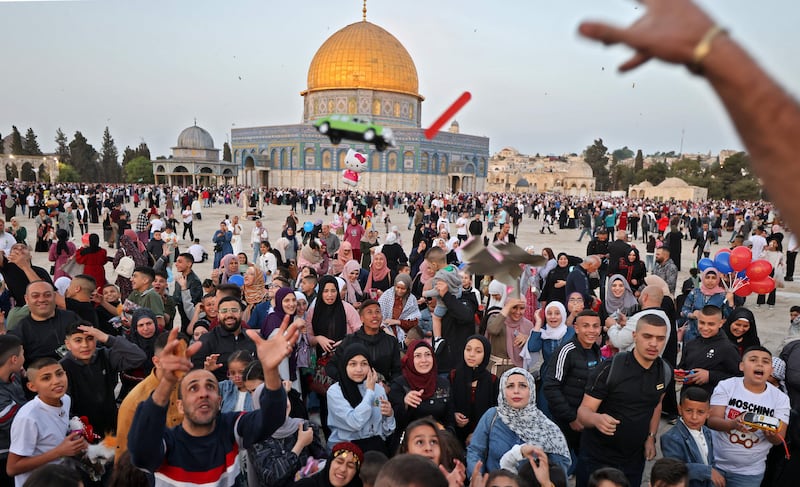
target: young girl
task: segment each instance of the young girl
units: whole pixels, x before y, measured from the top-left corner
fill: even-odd
[[[247,412],[255,410],[251,394],[245,385],[244,376],[245,370],[252,361],[252,357],[248,351],[240,350],[231,354],[228,361],[228,379],[224,380],[219,383],[219,393],[222,399],[222,403],[221,412]],[[205,370],[214,371],[222,366],[216,362],[220,354],[211,354],[205,359],[204,366]]]
[[[421,418],[410,423],[403,434],[398,450],[398,454],[415,454],[428,458],[437,465],[443,468],[448,472],[447,477],[450,485],[462,485],[466,477],[466,471],[463,461],[458,458],[463,456],[463,452],[454,451],[447,437],[453,435],[448,431],[440,428],[438,424],[431,418]]]

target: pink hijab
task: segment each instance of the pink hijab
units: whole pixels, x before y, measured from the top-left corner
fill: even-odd
[[[716,268],[712,267],[707,267],[702,273],[703,280],[700,284],[699,288],[701,292],[704,296],[712,296],[720,293],[725,294],[725,289],[720,286],[719,283],[721,278],[721,274]],[[710,272],[716,274],[718,278],[716,286],[713,288],[709,288],[704,285],[706,275]]]
[[[139,240],[138,235],[131,229],[128,229],[124,230],[124,235],[127,235],[131,240],[137,244],[138,249],[142,252],[143,252],[147,249],[146,248],[143,243]]]
[[[357,279],[354,282],[349,279],[349,274],[354,271],[359,270],[360,272],[361,266],[356,260],[349,260],[344,266],[342,273],[342,277],[346,283],[346,301],[351,304],[358,302],[358,295],[364,294]]]

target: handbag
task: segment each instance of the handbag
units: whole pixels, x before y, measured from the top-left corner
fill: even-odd
[[[73,255],[60,267],[61,271],[67,274],[72,277],[79,275],[84,273],[84,264],[77,263],[75,255]]]
[[[335,382],[332,378],[328,376],[326,368],[331,358],[332,354],[327,352],[322,354],[322,356],[317,359],[316,364],[310,385],[311,390],[316,393],[324,395]]]

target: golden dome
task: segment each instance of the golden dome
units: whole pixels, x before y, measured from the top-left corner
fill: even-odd
[[[391,34],[379,26],[366,21],[361,21],[344,27],[326,40],[316,53],[309,67],[307,92],[334,89],[355,89],[360,88],[405,93],[421,98],[417,91],[419,86],[416,67],[410,55],[401,43]]]

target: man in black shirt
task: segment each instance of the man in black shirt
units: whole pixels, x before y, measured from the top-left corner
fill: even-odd
[[[89,323],[94,327],[99,327],[99,322],[97,313],[94,305],[92,301],[92,297],[96,289],[96,282],[93,276],[82,274],[74,277],[70,283],[64,295],[66,309],[74,312],[83,320]]]
[[[72,311],[56,309],[56,290],[50,282],[39,280],[29,284],[24,297],[31,314],[20,320],[16,327],[8,332],[21,338],[25,352],[25,358],[26,366],[39,358],[49,357],[58,359],[62,358],[56,350],[61,348],[64,344],[67,326],[81,319]]]
[[[608,245],[609,260],[608,271],[609,276],[619,273],[619,264],[621,259],[626,259],[631,250],[631,246],[627,241],[627,230],[619,230],[617,233],[617,239],[612,242]]]
[[[48,271],[40,267],[32,265],[30,250],[26,244],[17,243],[12,246],[9,255],[7,256],[0,252],[0,269],[11,294],[15,301],[15,306],[23,306],[25,303],[25,298],[26,288],[30,282],[42,280],[53,284]]]
[[[581,439],[580,452],[576,473],[576,487],[585,487],[591,472],[603,467],[614,467],[624,472],[631,485],[640,486],[645,462],[655,457],[656,452],[655,441],[661,413],[661,402],[672,375],[671,366],[659,357],[667,340],[667,324],[660,316],[646,315],[639,320],[634,335],[634,348],[632,352],[621,352],[612,359],[603,363],[590,377],[583,400],[578,410],[578,419],[584,428]]]

